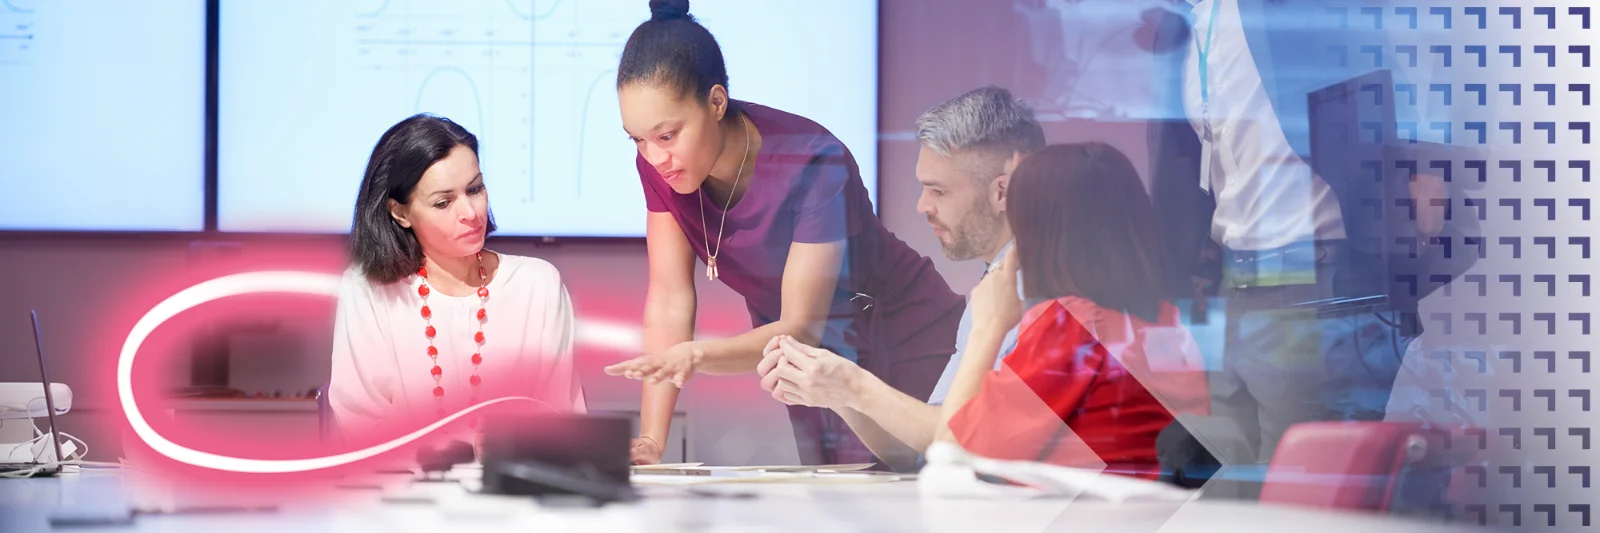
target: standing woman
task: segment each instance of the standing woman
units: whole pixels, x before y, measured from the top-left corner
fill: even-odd
[[[694,373],[726,375],[754,372],[769,341],[784,335],[840,353],[911,397],[927,397],[955,348],[954,334],[965,303],[938,274],[931,263],[889,232],[876,216],[852,154],[832,133],[809,119],[729,97],[726,67],[717,41],[689,13],[688,0],[650,0],[652,18],[639,26],[628,40],[620,62],[617,83],[623,126],[640,153],[636,160],[648,208],[647,237],[650,274],[644,317],[644,356],[606,368],[609,374],[644,380],[641,434],[633,443],[634,463],[659,463],[678,392]],[[789,412],[803,464],[877,462],[856,434],[886,435],[882,429],[858,413],[790,405]],[[725,340],[692,341],[696,308],[695,258],[706,264],[706,274],[744,296],[752,321],[752,330]]]

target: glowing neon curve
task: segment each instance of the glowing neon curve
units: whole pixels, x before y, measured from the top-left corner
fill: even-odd
[[[291,293],[337,296],[339,276],[306,272],[282,271],[262,271],[225,276],[197,284],[169,297],[147,312],[133,327],[120,352],[117,369],[117,390],[124,414],[136,435],[155,451],[173,460],[195,466],[223,471],[247,473],[288,473],[318,470],[349,464],[385,453],[417,440],[441,427],[475,411],[498,403],[514,401],[543,402],[527,397],[507,397],[486,401],[469,407],[404,436],[372,447],[331,456],[285,460],[267,460],[232,457],[191,449],[170,441],[152,428],[140,412],[132,392],[131,379],[134,360],[139,347],[158,326],[180,313],[201,304],[226,297],[257,293]]]

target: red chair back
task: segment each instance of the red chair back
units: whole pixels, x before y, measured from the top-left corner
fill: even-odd
[[[1372,422],[1313,422],[1295,425],[1286,432],[1273,456],[1260,497],[1260,501],[1330,509],[1387,511],[1393,495],[1399,472],[1405,464],[1419,460],[1428,453],[1428,441],[1419,424]]]

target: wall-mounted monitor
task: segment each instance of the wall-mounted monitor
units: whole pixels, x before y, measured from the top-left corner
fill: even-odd
[[[608,237],[642,237],[646,211],[634,160],[636,150],[622,129],[615,89],[616,65],[626,38],[650,14],[644,0],[359,0],[332,2],[302,0],[286,2],[221,2],[218,137],[218,218],[220,231],[337,233],[349,231],[356,192],[373,145],[389,126],[414,113],[429,112],[449,117],[480,137],[480,161],[500,235]],[[855,154],[869,191],[877,192],[877,2],[856,0],[694,0],[691,12],[717,36],[729,66],[731,96],[806,116],[831,129]]]
[[[206,1],[174,0],[160,2],[0,0],[0,181],[7,190],[8,205],[0,211],[0,230],[37,231],[198,231],[205,228],[205,105]]]

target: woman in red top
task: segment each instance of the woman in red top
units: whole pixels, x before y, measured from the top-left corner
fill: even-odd
[[[1205,414],[1208,407],[1203,365],[1197,346],[1181,323],[1177,309],[1162,299],[1159,254],[1162,248],[1153,207],[1131,162],[1113,147],[1098,143],[1049,146],[1025,159],[1014,172],[1006,198],[1008,215],[1017,245],[974,291],[971,301],[975,322],[963,362],[943,409],[949,431],[940,436],[978,455],[1003,459],[1040,461],[1067,466],[1098,468],[1155,479],[1159,474],[1155,443],[1157,434],[1174,420],[1175,413]],[[1020,322],[1018,343],[999,370],[991,370],[1006,330]],[[1024,293],[1034,305],[1024,314],[1017,288],[1019,270]]]

